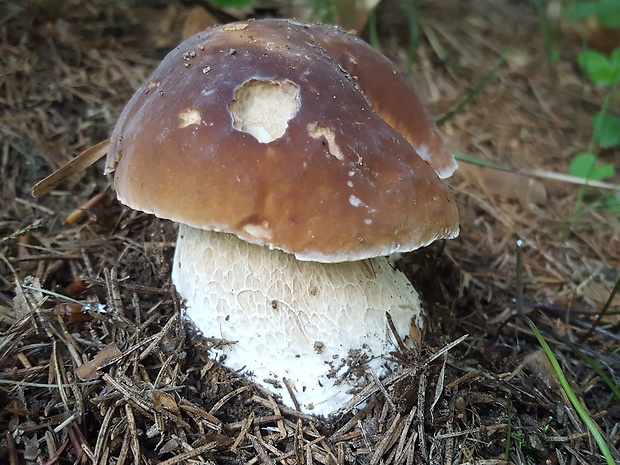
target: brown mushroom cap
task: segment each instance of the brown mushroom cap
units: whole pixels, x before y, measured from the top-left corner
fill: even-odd
[[[119,199],[131,207],[198,228],[234,233],[246,241],[285,250],[304,260],[335,262],[360,259],[416,249],[437,239],[455,237],[458,233],[458,212],[453,196],[434,171],[450,174],[455,165],[410,85],[388,60],[358,38],[333,27],[282,20],[256,20],[215,27],[191,37],[170,53],[130,100],[112,133],[106,171],[115,171],[115,185]],[[252,129],[242,109],[255,101],[259,102],[266,118],[290,105],[281,127]],[[437,158],[421,159],[414,146]],[[268,102],[272,94],[281,97]]]

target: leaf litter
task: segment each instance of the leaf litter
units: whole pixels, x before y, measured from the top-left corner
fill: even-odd
[[[609,298],[620,268],[620,231],[617,218],[595,208],[573,216],[577,189],[564,183],[517,174],[498,180],[491,170],[467,166],[450,181],[463,216],[461,238],[405,256],[401,264],[422,294],[430,314],[429,328],[417,352],[401,347],[391,355],[400,368],[385,380],[374,377],[338,417],[326,420],[299,413],[207,357],[210,349],[229,342],[201,337],[181,317],[182,303],[168,281],[176,231],[174,225],[117,204],[99,165],[71,176],[47,197],[34,201],[29,194],[34,183],[107,137],[125,102],[167,50],[179,43],[187,6],[174,2],[164,8],[117,3],[71,1],[62,6],[40,2],[4,5],[0,31],[0,459],[4,463],[133,463],[156,464],[203,463],[340,463],[403,464],[604,463],[599,450],[564,394],[527,325],[515,318],[517,286],[524,285],[523,309],[541,329],[577,393],[618,458],[620,409],[608,386],[570,347],[593,359],[617,386],[620,371],[617,298],[592,332],[592,325]],[[525,4],[477,0],[464,6],[447,1],[421,5],[422,32],[412,76],[436,117],[449,113],[488,72],[505,49],[515,50],[474,100],[442,126],[457,151],[514,168],[566,173],[572,157],[588,144],[590,118],[600,107],[605,92],[584,85],[574,65],[578,50],[567,43],[557,65],[558,83],[550,82],[535,12]],[[398,2],[382,1],[376,13],[383,50],[405,69],[408,56],[406,15],[400,14]],[[517,283],[517,255],[515,242],[523,240],[522,283]],[[617,151],[603,153],[604,162],[620,165]],[[65,221],[76,210],[82,212],[76,220]],[[506,29],[507,17],[516,25]]]

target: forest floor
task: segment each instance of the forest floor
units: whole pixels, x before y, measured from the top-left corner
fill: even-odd
[[[534,2],[488,0],[420,2],[418,26],[420,33],[410,76],[435,119],[450,115],[441,126],[454,153],[510,168],[505,171],[464,162],[449,182],[459,204],[461,236],[405,256],[402,265],[425,301],[430,321],[419,352],[397,352],[398,373],[369,387],[363,409],[350,409],[326,421],[285,408],[262,390],[207,358],[209,343],[180,317],[182,303],[171,287],[169,278],[177,226],[119,204],[101,162],[68,178],[48,196],[33,199],[31,186],[88,148],[108,137],[125,103],[169,50],[181,41],[190,2],[170,2],[168,6],[87,0],[66,2],[7,2],[0,9],[0,463],[210,463],[535,464],[609,464],[572,403],[524,315],[532,320],[550,346],[569,385],[620,464],[620,403],[609,385],[620,385],[619,297],[609,300],[620,271],[620,217],[601,202],[614,191],[588,188],[553,178],[567,173],[572,159],[587,148],[592,136],[591,118],[602,106],[607,90],[589,84],[576,65],[581,42],[552,32],[553,59],[550,67]],[[408,69],[411,25],[400,1],[385,1],[378,7],[376,19],[380,49],[404,70]],[[600,161],[620,167],[620,151],[601,151]],[[450,114],[488,76],[488,81],[464,108]]]

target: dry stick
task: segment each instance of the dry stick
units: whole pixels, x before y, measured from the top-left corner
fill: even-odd
[[[620,290],[620,278],[618,278],[607,300],[602,309],[598,314],[597,317],[585,335],[581,339],[582,342],[589,338],[595,330],[610,307],[616,295]]]
[[[372,449],[371,443],[369,439],[368,434],[362,423],[362,422],[360,418],[357,422],[357,427],[359,431],[360,431],[362,435],[362,439],[369,453],[373,450]]]
[[[288,416],[292,416],[296,418],[300,418],[303,420],[311,421],[315,421],[316,417],[301,412],[284,406],[279,406],[280,409],[283,414]],[[250,399],[254,402],[258,403],[267,408],[271,408],[268,400],[261,397],[257,395],[255,395]]]
[[[386,311],[386,318],[389,328],[397,342],[398,347],[405,353],[410,352],[411,349],[406,345],[400,335],[396,329],[392,319],[390,313]]]
[[[562,182],[584,186],[594,187],[607,190],[620,191],[620,185],[598,180],[587,179],[577,176],[549,171],[523,168],[515,168],[507,165],[499,164],[487,160],[483,160],[462,154],[453,154],[457,161],[471,164],[480,167],[487,168],[527,177],[535,177],[547,180]]]
[[[196,448],[190,451],[185,452],[178,455],[162,462],[158,465],[173,465],[181,463],[187,463],[188,459],[195,457],[204,453],[212,450],[216,448],[218,442],[212,442]]]
[[[448,344],[428,358],[425,363],[425,365],[428,365],[437,359],[445,354],[454,347],[459,344],[469,336],[469,334],[465,334],[454,341]]]
[[[355,430],[356,431],[351,431],[345,434],[339,434],[341,433],[334,434],[328,439],[331,441],[339,444],[342,442],[349,442],[362,436],[361,431]],[[357,424],[357,420],[355,420],[355,424]],[[354,419],[357,418],[359,417],[353,417]],[[368,413],[367,411],[362,413]]]
[[[80,221],[86,214],[90,210],[101,202],[105,198],[107,189],[106,189],[92,197],[76,209],[73,210],[65,219],[65,223],[68,225],[72,225]]]
[[[444,464],[449,465],[453,464],[454,460],[454,445],[455,439],[452,437],[445,439],[445,447]],[[454,419],[455,405],[455,401],[450,402],[449,417],[447,424],[447,428],[449,433],[453,432],[455,423]]]
[[[71,441],[73,447],[78,461],[82,462],[86,461],[87,456],[93,464],[95,463],[94,454],[87,443],[81,431],[77,425],[71,424],[68,428],[69,437]]]
[[[375,383],[383,394],[387,402],[392,408],[393,410],[397,410],[394,402],[392,398],[381,381],[373,370],[369,370],[369,371]]]
[[[140,354],[139,359],[141,361],[145,359],[160,343],[163,338],[177,322],[179,314],[175,312],[162,329],[156,336],[149,346]]]
[[[94,452],[94,465],[100,464],[105,465],[101,460],[101,454],[108,441],[109,437],[109,429],[112,418],[114,413],[116,409],[114,406],[110,406],[105,414],[100,427]]]
[[[237,438],[232,445],[231,448],[233,451],[237,449],[244,437],[248,432],[252,425],[254,421],[255,414],[254,411],[251,411],[246,420]]]
[[[68,412],[70,411],[69,404],[69,398],[64,388],[66,385],[66,381],[62,375],[60,369],[62,365],[64,369],[64,364],[60,364],[58,359],[57,342],[55,339],[52,344],[52,353],[50,362],[51,364],[50,369],[53,370],[54,375],[60,396],[66,411]]]
[[[407,450],[406,461],[406,465],[414,465],[415,451],[415,444],[418,437],[417,431],[412,433],[410,440],[406,449]]]
[[[127,420],[128,428],[130,432],[131,436],[131,441],[130,446],[135,460],[134,463],[139,464],[141,461],[141,455],[140,446],[138,438],[138,434],[134,416],[133,411],[129,403],[125,403],[125,411]]]
[[[109,457],[111,452],[109,447],[106,447],[103,452],[100,463],[103,465],[109,464]]]
[[[269,424],[272,424],[282,417],[277,417],[273,415],[269,415],[267,416],[255,417],[252,423],[256,426],[261,426]],[[246,420],[238,421],[231,423],[225,425],[227,431],[235,431],[243,429],[246,424]]]
[[[105,447],[107,448],[103,449],[103,453],[101,456],[101,460],[98,462],[102,464],[100,465],[107,465],[105,464],[109,463],[110,455],[110,449],[109,447]]]
[[[345,456],[344,445],[341,441],[337,446],[338,446],[338,461],[335,463],[340,464],[344,464],[345,462]]]
[[[154,389],[159,389],[166,386],[165,384],[169,385],[173,385],[177,381],[178,371],[174,371],[169,375],[169,379],[165,380],[164,384],[163,379],[168,373],[168,369],[178,358],[178,354],[173,354],[165,359],[159,370],[155,380],[152,384]]]
[[[59,461],[60,457],[69,444],[71,439],[67,438],[64,442],[59,449],[57,449],[53,455],[45,462],[44,461],[42,465],[53,465],[57,463]]]
[[[108,374],[104,373],[102,377],[104,381],[111,385],[115,390],[119,391],[122,396],[128,401],[132,402],[145,413],[151,418],[154,418],[153,413],[155,410],[155,405],[140,397],[127,386],[113,378]]]
[[[37,183],[32,189],[32,196],[36,198],[41,197],[50,193],[63,181],[70,176],[83,170],[90,166],[107,154],[109,144],[109,140],[105,140],[87,149],[76,157],[50,175]]]
[[[446,389],[452,390],[461,384],[465,382],[469,381],[473,378],[480,375],[480,371],[479,370],[475,370],[467,373],[454,381],[453,381],[445,386]]]
[[[292,450],[288,452],[280,455],[276,458],[279,461],[285,461],[290,458],[294,456],[298,459],[298,455],[296,450]],[[314,439],[314,440],[309,442],[302,447],[307,451],[310,447],[322,442],[325,438],[323,435],[322,437]],[[335,456],[334,459],[334,463],[342,463],[336,461]]]
[[[126,428],[123,440],[119,454],[117,460],[116,465],[124,465],[127,458],[130,446],[130,432],[129,428]]]
[[[347,414],[350,411],[356,406],[364,401],[379,390],[379,387],[373,382],[367,385],[358,393],[343,406],[340,410],[340,414],[343,415]]]
[[[404,427],[401,433],[398,445],[396,450],[395,461],[399,461],[403,453],[408,434],[410,430],[411,425],[413,422],[415,415],[417,411],[417,407],[413,406],[410,411],[405,421]]]
[[[342,461],[338,461],[331,448],[326,441],[326,437],[320,434],[317,430],[313,420],[309,422],[310,433],[315,434],[315,439],[308,443],[305,447],[312,447],[315,443],[319,443],[323,449],[327,454],[332,459],[333,463],[343,463]]]
[[[397,431],[394,434],[393,441],[389,444],[388,449],[390,452],[388,456],[382,460],[382,465],[384,464],[388,464],[393,465],[394,463],[394,459],[396,454],[396,450],[393,446],[395,445],[396,441],[400,435],[400,433],[402,429],[403,424],[401,424]]]
[[[307,447],[306,450],[306,454],[305,459],[306,465],[313,465],[314,463],[314,461],[312,451],[312,447]]]
[[[523,304],[523,264],[522,253],[523,241],[519,239],[516,243],[516,297],[517,313],[522,315],[524,311]]]
[[[197,416],[201,418],[203,423],[204,423],[210,428],[216,431],[221,431],[223,426],[222,422],[218,418],[199,407],[186,399],[181,399],[179,403],[179,408]],[[227,425],[229,427],[231,426]]]
[[[9,242],[10,241],[15,240],[21,236],[35,229],[41,228],[47,224],[46,220],[39,219],[35,221],[31,224],[20,229],[7,236],[0,239],[0,247]]]
[[[256,436],[249,434],[248,433],[248,437],[261,460],[265,465],[275,465],[275,462],[269,456],[261,443]]]
[[[425,400],[427,381],[427,375],[423,370],[420,375],[418,390],[418,400],[417,409],[419,413],[418,422],[418,435],[420,439],[420,451],[423,457],[428,457],[428,452],[426,447],[424,430],[425,414],[424,408],[425,406]]]
[[[268,398],[269,403],[271,404],[274,415],[282,417],[280,409],[272,395],[269,395]],[[280,435],[280,439],[285,439],[287,436],[287,431],[285,427],[284,422],[281,417],[277,422],[278,427]]]
[[[109,269],[105,268],[104,271],[104,275],[106,282],[106,287],[107,287],[112,306],[115,310],[116,314],[121,317],[125,317],[124,308],[118,282],[117,272],[115,268]]]
[[[370,465],[378,465],[384,453],[388,450],[389,446],[395,442],[395,437],[398,433],[397,432],[397,428],[399,425],[401,416],[400,414],[396,414],[388,430],[385,434],[382,440],[380,441],[370,462]]]
[[[58,433],[73,423],[78,416],[79,416],[77,412],[75,412],[69,416],[62,422],[52,429],[54,433]]]
[[[388,420],[388,415],[390,411],[390,407],[388,403],[387,402],[383,402],[382,406],[381,404],[381,409],[379,413],[379,417],[378,421],[379,431],[383,431],[384,430],[384,426]],[[375,413],[374,418],[376,418],[376,414]]]
[[[325,442],[326,437],[324,436],[320,436],[311,441],[304,445],[304,448],[309,448],[316,445],[320,443],[325,449],[328,454],[331,454],[330,449],[327,445],[327,448]]]
[[[44,436],[45,443],[47,447],[48,457],[52,457],[53,456],[57,453],[58,449],[54,436],[49,429],[48,431],[45,431]],[[68,438],[65,440],[68,441]]]
[[[252,388],[252,386],[243,386],[229,393],[224,396],[210,409],[208,413],[213,415],[229,400],[233,397],[246,391]]]
[[[17,197],[14,198],[14,202],[28,207],[39,211],[49,216],[53,216],[56,215],[56,211],[39,204]],[[40,219],[36,221],[41,221]]]
[[[126,358],[127,357],[138,350],[139,349],[144,346],[151,343],[159,338],[160,334],[161,333],[157,333],[136,343],[132,346],[127,349],[123,352],[122,358]]]
[[[435,435],[433,439],[441,439],[454,438],[467,435],[480,434],[482,433],[491,435],[492,434],[499,430],[505,429],[508,425],[504,423],[499,424],[479,427],[456,431]],[[588,433],[582,433],[584,435]]]
[[[302,451],[304,444],[303,424],[300,418],[297,421],[294,437],[293,449],[299,463],[303,463],[304,455]]]
[[[7,430],[6,435],[6,439],[8,448],[9,462],[10,465],[18,465],[18,458],[15,440],[11,432]]]
[[[445,370],[447,362],[447,356],[445,356],[440,371],[436,385],[434,398],[429,409],[432,418],[434,414],[434,409],[436,405],[439,401],[444,388],[445,374]]]
[[[299,403],[295,395],[289,380],[287,378],[283,378],[283,382],[288,392],[289,396],[290,396],[297,411],[301,411],[301,408]]]
[[[24,291],[25,286],[23,286],[15,269],[4,254],[0,253],[0,260],[5,263],[15,278],[15,285],[18,292],[22,295],[27,306],[30,314],[24,318],[24,321],[30,320],[34,328],[39,332],[39,324],[45,331],[47,336],[51,339],[53,339],[53,335],[49,328],[46,326],[38,305],[33,305],[32,303]]]
[[[255,425],[255,437],[262,447],[266,449],[266,452],[270,452],[275,455],[275,460],[282,460],[282,452],[273,445],[267,442],[261,437],[260,433],[260,429]]]
[[[119,283],[119,287],[140,293],[170,295],[172,291],[171,292],[171,288],[158,288],[122,282],[123,283]],[[106,285],[106,280],[99,278],[95,278],[87,277],[83,279],[89,284],[102,285],[102,286]]]

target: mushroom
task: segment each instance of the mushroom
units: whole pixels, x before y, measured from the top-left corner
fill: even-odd
[[[394,349],[395,337],[388,324],[387,311],[400,338],[412,345],[423,326],[423,313],[418,295],[404,274],[395,269],[385,255],[417,249],[435,240],[458,236],[458,210],[452,195],[440,178],[451,175],[457,166],[410,84],[385,57],[355,36],[334,27],[273,18],[234,23],[209,29],[186,40],[168,55],[129,101],[112,133],[105,171],[113,172],[117,197],[125,205],[180,223],[171,279],[186,302],[187,315],[205,335],[234,342],[212,350],[227,367],[252,375],[255,382],[282,396],[283,403],[320,416],[336,412],[367,380],[370,370],[383,377],[391,367],[384,356]]]

